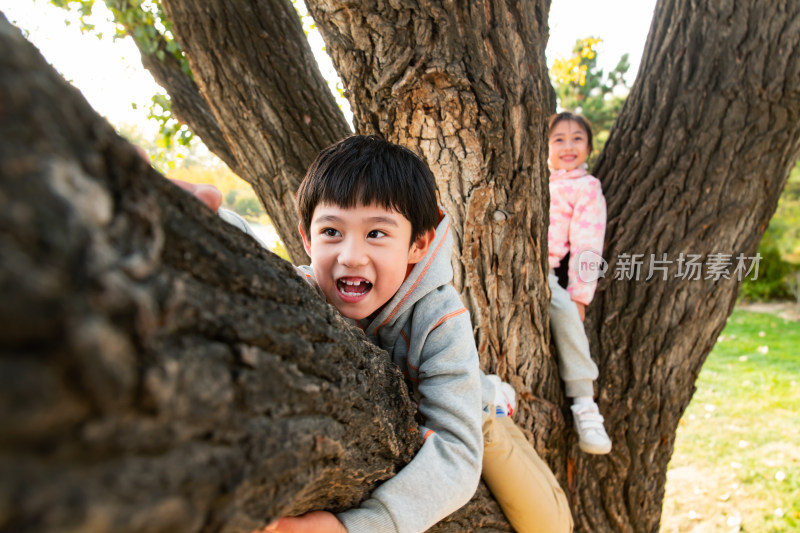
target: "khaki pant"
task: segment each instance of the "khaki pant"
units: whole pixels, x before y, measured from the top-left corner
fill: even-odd
[[[482,477],[513,527],[519,533],[568,533],[572,531],[573,524],[568,502],[558,482],[546,464],[537,454],[522,432],[508,416],[495,417],[492,413],[483,421],[484,451]]]

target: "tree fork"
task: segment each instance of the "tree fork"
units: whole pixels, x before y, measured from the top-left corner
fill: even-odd
[[[565,482],[579,531],[655,531],[658,526],[666,470],[679,417],[689,400],[696,376],[733,304],[739,284],[726,280],[626,282],[603,279],[586,324],[601,371],[598,396],[616,446],[607,458],[580,454],[561,414],[560,382],[547,349],[545,271],[544,118],[550,108],[544,100],[548,80],[542,66],[548,2],[426,2],[381,3],[381,13],[369,2],[309,1],[347,88],[360,132],[379,132],[420,152],[436,171],[446,208],[453,217],[458,249],[455,281],[472,311],[484,365],[510,379],[519,392],[534,390],[522,403],[523,424],[532,427],[535,444]],[[637,81],[595,171],[604,184],[610,214],[605,255],[611,262],[622,253],[667,253],[673,261],[679,253],[743,252],[751,256],[771,214],[798,149],[800,6],[794,2],[660,0]],[[264,102],[256,98],[228,117],[246,122],[240,131],[268,131],[258,123]],[[225,61],[239,63],[238,76],[248,78],[248,45],[259,42],[252,36],[231,40],[246,49],[226,49]],[[315,98],[280,99],[298,125]],[[288,145],[285,137],[254,150],[272,162]],[[272,192],[272,173],[252,174],[275,199],[293,188],[282,184]],[[205,84],[214,89],[228,79],[209,69]],[[218,4],[179,1],[197,10]],[[226,141],[247,144],[247,135],[229,135]],[[41,306],[40,323],[46,327],[49,307]],[[274,74],[294,79],[291,68]],[[237,23],[216,17],[214,26]],[[285,210],[285,198],[269,205]],[[290,48],[269,48],[277,55]],[[294,32],[288,41],[302,38]]]

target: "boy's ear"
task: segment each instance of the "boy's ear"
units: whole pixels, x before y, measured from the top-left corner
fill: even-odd
[[[301,221],[299,224],[298,222],[298,229],[301,235],[303,242],[305,250],[308,256],[311,257],[310,250],[311,246],[310,239],[308,239],[303,229],[303,225]]]
[[[435,237],[435,228],[431,228],[425,232],[413,242],[409,251],[409,257],[408,264],[414,264],[422,260],[428,252],[428,250]]]

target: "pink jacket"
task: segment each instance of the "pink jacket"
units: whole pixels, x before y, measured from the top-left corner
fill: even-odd
[[[585,168],[552,171],[549,180],[550,198],[550,216],[548,237],[549,257],[549,267],[554,270],[569,251],[570,255],[568,291],[572,300],[587,305],[591,302],[596,288],[596,280],[590,272],[583,276],[584,280],[579,275],[579,259],[581,252],[592,250],[598,256],[602,256],[606,221],[606,205],[599,180],[587,173]]]

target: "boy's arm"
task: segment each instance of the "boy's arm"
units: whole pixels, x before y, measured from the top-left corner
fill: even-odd
[[[322,290],[316,280],[314,276],[312,267],[308,265],[304,265],[300,266],[294,266],[296,273],[310,285],[321,299],[326,300],[326,298]]]
[[[600,181],[589,175],[589,181],[583,185],[582,193],[575,205],[569,231],[570,247],[570,254],[568,274],[569,279],[567,289],[573,301],[580,304],[588,305],[593,298],[597,283],[594,272],[586,272],[587,276],[581,279],[580,270],[582,260],[599,260],[603,250],[606,221],[606,205]],[[591,252],[582,257],[582,252]]]
[[[421,429],[425,442],[413,459],[392,478],[382,484],[358,507],[335,515],[349,533],[369,533],[378,532],[421,533],[465,504],[475,492],[481,474],[483,441],[481,426],[481,389],[478,357],[468,313],[462,307],[454,288],[447,287],[459,305],[454,311],[437,313],[436,318],[422,317],[415,321],[431,328],[424,341],[421,363],[418,370],[420,399],[419,410],[425,421]],[[281,533],[301,533],[305,531],[316,531],[314,521],[325,512],[314,512],[295,518],[283,518],[266,530]],[[298,273],[313,282],[310,267],[296,267]],[[336,531],[334,522],[327,520],[332,529],[323,528],[319,531]]]
[[[468,313],[464,312],[449,317],[444,313],[430,321],[428,317],[414,317],[414,323],[426,323],[431,330],[425,339],[421,363],[418,370],[420,399],[419,412],[425,420],[421,428],[425,442],[415,457],[396,475],[378,487],[360,507],[337,515],[350,533],[385,531],[389,532],[418,533],[426,530],[465,504],[476,491],[482,466],[481,393],[478,358]],[[454,289],[450,287],[459,307],[463,308]],[[444,322],[434,327],[442,317]]]

